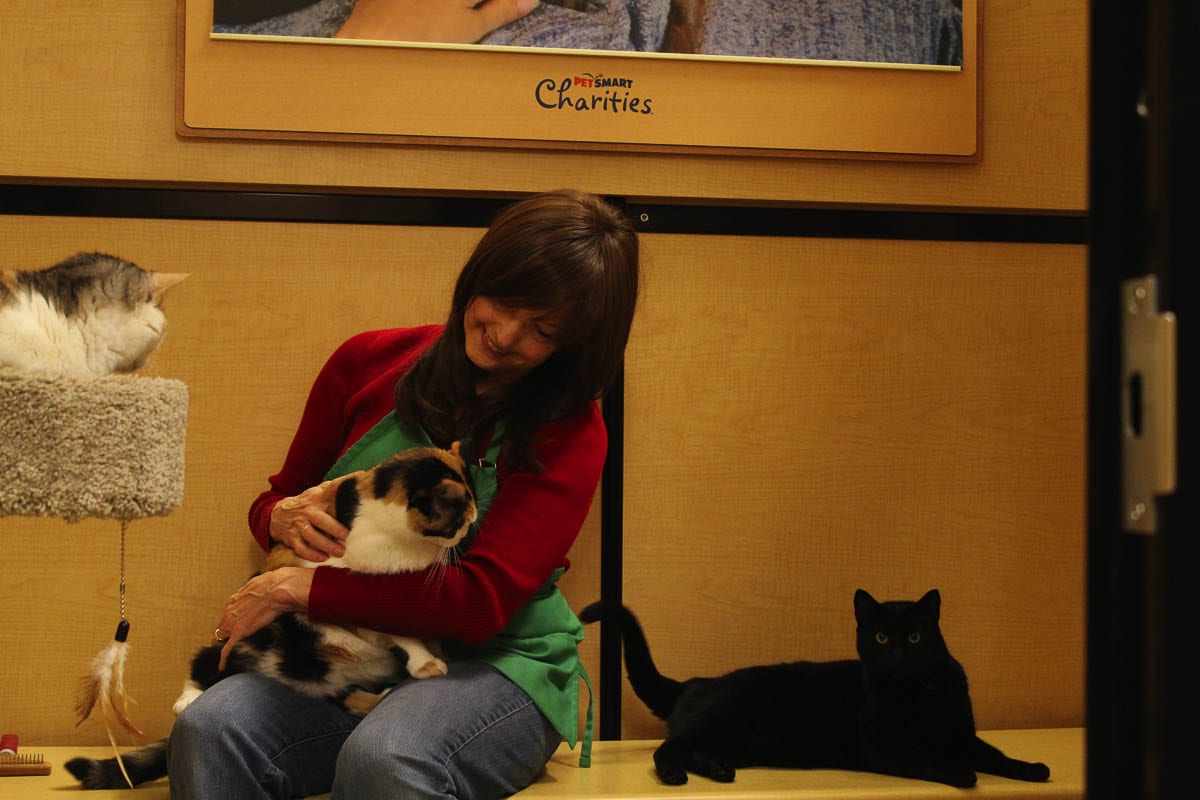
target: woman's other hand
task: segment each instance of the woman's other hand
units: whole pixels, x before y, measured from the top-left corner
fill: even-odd
[[[355,472],[330,481],[326,481],[297,495],[280,500],[271,511],[270,526],[271,539],[292,549],[299,558],[319,563],[331,556],[338,557],[344,555],[345,549],[343,543],[350,531],[333,516],[335,498],[339,487],[343,481],[355,478],[362,472]]]
[[[287,612],[307,612],[314,569],[301,567],[284,567],[255,576],[227,599],[223,615],[214,633],[214,642],[224,645],[221,651],[219,669],[225,669],[228,656],[236,642],[252,634]]]
[[[351,13],[335,38],[470,44],[477,42],[489,33],[529,14],[538,4],[538,0],[487,0],[477,5],[474,0],[357,0]]]

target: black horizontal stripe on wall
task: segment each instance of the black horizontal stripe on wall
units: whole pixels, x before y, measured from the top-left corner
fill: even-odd
[[[629,202],[625,206],[626,212],[637,224],[640,231],[651,233],[866,239],[889,239],[1066,244],[1087,243],[1088,223],[1085,211],[1074,214],[854,209],[805,208],[735,205],[689,205]]]
[[[8,184],[0,186],[0,213],[34,215],[398,225],[457,227],[486,227],[497,212],[519,196],[363,194],[206,189]],[[1086,213],[1032,213],[811,208],[741,205],[705,205],[635,202],[609,197],[623,208],[642,233],[958,241],[1086,244],[1088,233]]]
[[[358,194],[166,188],[24,185],[0,185],[0,213],[27,215],[278,222],[401,225],[445,227],[486,227],[497,212],[517,197],[414,196],[390,194]]]

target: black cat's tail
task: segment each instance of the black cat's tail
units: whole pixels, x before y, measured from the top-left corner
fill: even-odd
[[[639,622],[632,612],[622,604],[602,600],[588,606],[580,612],[579,618],[586,623],[602,620],[616,622],[620,630],[624,644],[624,658],[629,682],[635,693],[656,717],[667,719],[683,691],[683,683],[663,676],[657,669],[651,656],[646,638]]]
[[[1046,765],[1040,762],[1028,762],[1008,757],[996,747],[984,741],[976,736],[972,750],[972,766],[976,771],[1022,781],[1035,782],[1043,782],[1049,780],[1050,770]]]
[[[115,758],[99,760],[79,757],[67,761],[64,766],[80,783],[82,788],[88,790],[113,789],[126,789],[128,785]],[[121,758],[130,780],[134,786],[167,776],[167,740],[163,739],[145,747],[123,754]]]

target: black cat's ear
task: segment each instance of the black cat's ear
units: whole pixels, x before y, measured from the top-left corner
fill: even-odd
[[[854,597],[854,604],[856,620],[861,622],[879,608],[879,603],[866,591],[860,588],[856,590]]]
[[[940,592],[936,589],[932,589],[922,596],[918,603],[934,620],[940,619]]]

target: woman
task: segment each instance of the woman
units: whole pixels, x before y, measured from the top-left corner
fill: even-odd
[[[332,703],[309,700],[258,674],[235,674],[205,692],[175,721],[168,749],[173,798],[299,797],[332,790],[334,798],[499,798],[530,783],[564,738],[573,746],[578,732],[579,624],[554,586],[595,495],[606,450],[606,433],[596,403],[620,369],[638,292],[638,245],[635,231],[622,214],[593,195],[566,190],[533,196],[504,209],[480,241],[458,277],[447,325],[367,332],[338,347],[317,377],[283,467],[249,509],[250,529],[264,549],[281,542],[309,561],[340,554],[347,531],[329,515],[339,476],[371,466],[382,454],[429,441],[442,447],[468,436],[490,448],[482,468],[471,467],[481,499],[496,491],[468,550],[430,586],[425,574],[363,575],[329,567],[280,569],[257,576],[229,598],[217,632],[230,646],[287,611],[303,611],[316,620],[444,641],[450,646],[448,676],[400,683],[361,721]]]

